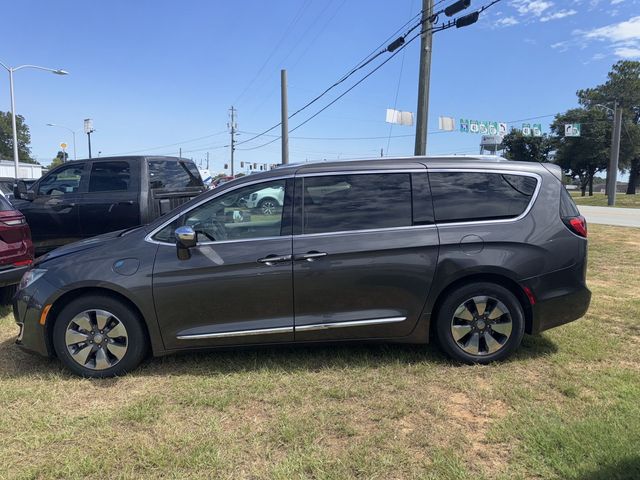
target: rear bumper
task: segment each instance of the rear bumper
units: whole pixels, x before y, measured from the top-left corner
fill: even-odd
[[[28,266],[10,268],[10,269],[0,271],[0,287],[3,287],[18,284],[20,281],[23,275],[32,265],[26,265]]]
[[[522,282],[523,286],[529,287],[535,296],[535,304],[531,305],[532,321],[527,333],[535,334],[565,324],[583,317],[589,308],[591,297],[591,293],[586,285],[584,277],[584,265],[581,264],[537,277],[532,278]]]
[[[591,296],[590,290],[584,286],[574,290],[557,296],[538,303],[532,307],[533,319],[531,333],[536,334],[549,329],[565,324],[583,317],[589,308]]]

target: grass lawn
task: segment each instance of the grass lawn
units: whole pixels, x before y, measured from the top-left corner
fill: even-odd
[[[13,343],[17,331],[8,309],[0,311],[0,478],[289,478],[556,479],[640,479],[640,229],[591,225],[589,283],[594,295],[591,309],[584,319],[525,340],[520,352],[509,361],[484,367],[455,365],[446,360],[435,346],[345,346],[314,348],[285,348],[182,355],[147,361],[139,370],[123,378],[99,381],[75,378],[57,363],[20,352]]]
[[[579,192],[572,191],[571,194],[576,204],[580,205],[603,206],[607,206],[607,196],[601,193],[596,193],[592,196],[581,197]],[[640,194],[632,195],[627,195],[623,193],[616,193],[616,203],[615,207],[630,208],[640,208]]]

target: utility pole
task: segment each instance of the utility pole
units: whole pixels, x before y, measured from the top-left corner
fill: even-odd
[[[180,146],[179,149],[179,158],[182,158],[182,150]]]
[[[206,155],[206,167],[208,171],[209,168],[209,152],[207,152]]]
[[[282,164],[289,164],[288,131],[288,110],[287,87],[287,72],[285,69],[281,69],[281,146]]]
[[[607,178],[608,182],[607,186],[608,194],[607,202],[609,206],[614,206],[615,204],[619,156],[622,120],[622,109],[618,106],[617,101],[614,104],[614,123],[612,137],[612,142],[610,156],[610,161]]]
[[[230,122],[228,123],[228,127],[230,130],[231,137],[230,148],[231,177],[234,177],[234,165],[235,139],[235,134],[237,129],[237,125],[235,116],[237,111],[232,105],[230,111]]]
[[[430,78],[433,33],[430,27],[431,24],[430,20],[433,12],[433,0],[422,0],[422,7],[421,28],[423,32],[421,36],[420,62],[419,73],[418,96],[416,126],[416,132],[414,154],[418,156],[426,155],[427,143],[427,135],[429,100]]]

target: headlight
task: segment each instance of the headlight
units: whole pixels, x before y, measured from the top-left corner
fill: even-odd
[[[20,290],[27,288],[47,272],[47,270],[45,269],[33,268],[35,269],[28,270],[23,276],[20,282],[19,287]]]

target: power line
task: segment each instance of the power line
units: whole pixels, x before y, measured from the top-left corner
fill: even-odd
[[[108,154],[114,156],[121,155],[125,155],[135,153],[145,152],[151,150],[156,150],[162,148],[167,148],[172,146],[176,146],[197,141],[228,133],[225,131],[216,133],[179,142],[153,147],[152,147],[125,152],[110,154]]]
[[[280,39],[265,60],[259,69],[245,88],[232,104],[236,105],[239,101],[247,92],[263,71],[266,66],[278,50],[284,40],[293,29],[304,13],[310,1],[311,0],[305,0],[292,20],[285,29],[283,34]]]
[[[319,100],[330,91],[335,88],[383,54],[389,52],[397,52],[403,48],[404,44],[404,38],[421,25],[421,21],[409,29],[402,37],[398,37],[394,43],[402,38],[402,43],[395,47],[394,50],[390,50],[391,44],[382,50],[379,50],[387,41],[401,31],[421,13],[413,17],[401,27],[391,36],[371,53],[366,56],[351,69],[325,90],[300,108],[287,117],[290,119]],[[253,137],[238,143],[238,145],[250,142],[268,133],[281,125],[281,121]],[[268,142],[266,145],[273,142]],[[390,58],[396,54],[394,53]]]
[[[384,50],[381,50],[377,53],[369,55],[340,79],[319,95],[292,114],[287,118],[291,118],[310,106],[347,79],[352,75],[370,63],[382,54],[388,51],[391,55],[367,74],[336,98],[303,122],[289,131],[292,132],[303,126],[335,103],[387,63],[412,42],[421,35],[429,31],[434,33],[458,26],[457,21],[460,18],[466,18],[470,15],[465,15],[435,27],[424,28],[405,42],[405,38],[418,27],[422,25],[422,21],[410,28],[403,36],[398,38]],[[250,142],[266,134],[279,126],[279,123],[243,142],[238,142],[238,145]],[[490,3],[483,6],[474,12],[478,15],[502,0],[494,0]],[[275,142],[278,138],[258,146],[244,149],[245,150],[252,150],[269,145]],[[437,18],[437,15],[442,12],[438,12],[431,16],[431,18]],[[445,0],[440,0],[438,4],[443,2]]]

